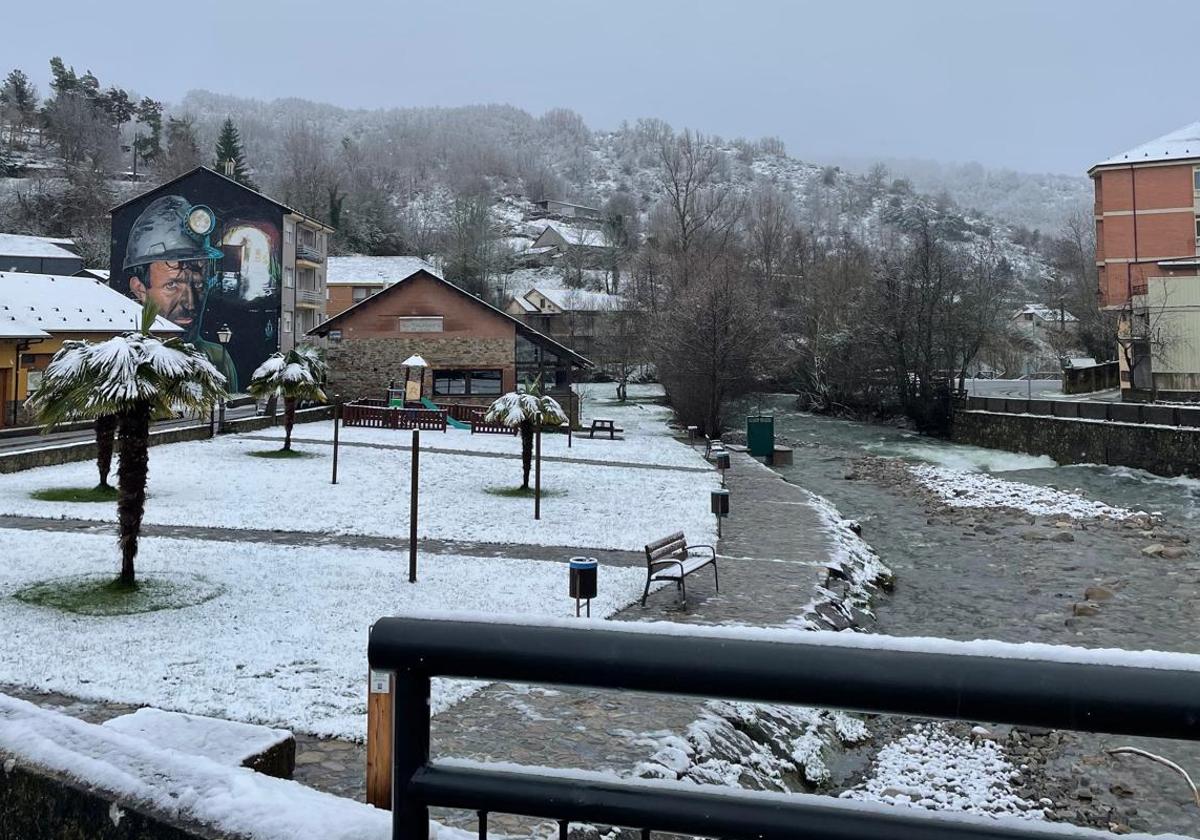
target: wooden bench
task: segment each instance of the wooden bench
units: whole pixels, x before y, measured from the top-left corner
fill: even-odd
[[[681,603],[686,606],[686,588],[685,579],[687,575],[711,564],[714,571],[714,585],[719,592],[719,584],[715,548],[710,545],[689,545],[683,532],[677,532],[646,545],[645,550],[648,569],[648,576],[641,603],[645,606],[651,583],[659,580],[674,581],[681,594]],[[705,551],[708,555],[690,556],[693,551]]]
[[[592,420],[589,432],[589,437],[594,439],[594,436],[597,431],[608,433],[610,440],[615,439],[615,434],[623,432],[625,430],[615,427],[614,421],[609,419],[597,419]]]

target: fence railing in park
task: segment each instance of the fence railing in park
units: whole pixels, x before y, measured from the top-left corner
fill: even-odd
[[[962,405],[966,410],[987,411],[997,413],[1041,415],[1070,419],[1105,421],[1200,428],[1200,406],[1195,407],[1115,402],[983,397],[969,396]]]
[[[393,809],[393,839],[427,840],[430,806],[478,813],[482,839],[490,812],[556,820],[564,837],[570,823],[588,823],[669,833],[728,838],[838,837],[844,840],[876,840],[880,838],[1062,840],[1062,828],[1024,820],[999,820],[866,804],[808,794],[781,795],[659,781],[619,780],[606,775],[430,759],[430,690],[433,677],[448,677],[561,685],[836,708],[869,713],[893,714],[1200,741],[1200,657],[984,642],[962,642],[820,632],[741,631],[730,628],[669,628],[595,622],[503,623],[429,618],[384,618],[374,624],[369,643],[371,682],[368,715],[368,802]],[[1079,828],[1071,836],[1105,838],[1107,833]]]
[[[441,410],[389,407],[384,401],[363,399],[347,403],[342,406],[342,425],[347,426],[398,429],[413,429],[445,431],[447,427],[446,412]]]

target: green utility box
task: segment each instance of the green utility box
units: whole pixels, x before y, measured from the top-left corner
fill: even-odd
[[[753,457],[770,457],[774,450],[774,415],[748,415],[747,420],[747,443],[749,454]]]

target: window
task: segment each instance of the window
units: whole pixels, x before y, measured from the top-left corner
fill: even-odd
[[[499,395],[502,391],[502,372],[498,370],[436,370],[433,377],[433,392],[435,396],[474,395]]]
[[[369,288],[365,287],[353,287],[352,292],[352,298],[354,302],[360,302],[368,297],[370,292]]]
[[[291,267],[285,267],[285,288],[291,288],[294,286],[294,269]]]
[[[1200,192],[1200,167],[1194,167],[1193,174],[1194,187],[1194,191]]]
[[[293,226],[289,223],[285,225],[285,242],[290,243],[293,241]]]
[[[409,316],[397,318],[397,328],[399,332],[421,333],[436,332],[443,332],[443,316]]]
[[[293,317],[291,312],[285,312],[282,317],[283,323],[283,327],[282,331],[285,333],[291,333],[293,328]]]

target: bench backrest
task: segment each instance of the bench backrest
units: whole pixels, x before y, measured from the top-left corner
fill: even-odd
[[[687,546],[686,538],[683,532],[677,532],[668,536],[650,543],[645,546],[647,562],[651,563],[664,557],[686,552]]]

